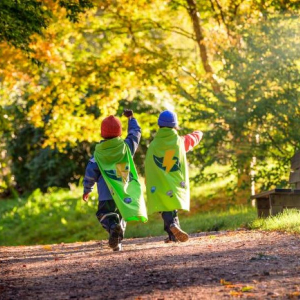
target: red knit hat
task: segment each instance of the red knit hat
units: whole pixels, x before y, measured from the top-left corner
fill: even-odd
[[[122,127],[121,123],[119,119],[111,115],[103,120],[101,124],[101,136],[104,138],[112,138],[116,137],[121,136],[122,132]]]

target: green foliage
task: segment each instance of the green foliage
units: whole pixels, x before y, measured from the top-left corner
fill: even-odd
[[[4,41],[17,48],[31,52],[30,44],[34,41],[32,35],[34,34],[43,35],[43,29],[48,27],[50,22],[53,17],[53,13],[50,7],[40,1],[34,0],[2,0],[0,3],[0,42]],[[83,12],[87,9],[93,7],[92,2],[89,0],[71,1],[73,0],[64,0],[62,1],[58,1],[61,8],[66,8],[67,12],[67,16],[71,21],[76,22],[78,21],[78,14]]]
[[[84,203],[81,198],[81,190],[77,189],[72,191],[60,189],[50,189],[46,194],[42,194],[38,189],[27,198],[21,198],[13,200],[1,200],[0,213],[0,245],[21,245],[44,244],[107,239],[107,234],[98,221],[95,215],[98,201],[95,193],[92,194],[88,203]],[[240,207],[221,212],[201,213],[190,216],[186,214],[180,215],[180,220],[183,228],[190,233],[204,231],[214,231],[230,229],[235,229],[239,227],[244,226],[255,218],[255,212],[253,208]],[[132,222],[127,224],[126,238],[164,235],[162,218],[157,214],[150,217],[150,221],[144,224]]]
[[[45,132],[43,128],[37,128],[33,126],[27,121],[26,116],[27,107],[13,106],[5,108],[12,113],[14,110],[15,121],[12,125],[13,139],[10,131],[5,132],[3,136],[7,139],[7,150],[9,151],[11,160],[11,169],[17,183],[16,189],[21,193],[28,193],[36,189],[41,189],[44,193],[50,186],[63,187],[67,187],[74,182],[78,182],[80,174],[83,174],[88,160],[91,155],[91,149],[94,145],[84,141],[74,146],[67,144],[60,152],[56,147],[52,148],[48,146],[43,148],[43,143],[45,139]]]
[[[93,8],[93,1],[89,0],[64,0],[59,0],[58,2],[60,7],[65,8],[67,12],[67,17],[73,22],[78,22],[79,20],[79,15],[80,13],[84,13],[87,9],[89,9]]]
[[[192,103],[192,121],[199,119],[206,120],[208,129],[205,134],[200,153],[194,157],[194,162],[201,160],[204,169],[209,165],[216,162],[225,165],[232,165],[228,175],[234,174],[241,179],[245,173],[245,181],[237,185],[238,189],[249,188],[251,181],[250,175],[251,169],[255,172],[254,180],[258,182],[263,178],[262,188],[267,189],[271,187],[284,185],[290,166],[289,160],[296,150],[300,148],[300,135],[299,130],[294,130],[300,126],[299,114],[300,110],[300,97],[298,85],[300,78],[300,70],[299,66],[300,54],[298,50],[300,45],[298,39],[293,39],[300,34],[300,24],[291,16],[282,17],[278,14],[268,19],[261,19],[259,23],[249,25],[245,24],[236,32],[241,36],[240,45],[226,48],[221,52],[225,67],[217,75],[225,80],[222,94],[217,96],[217,100],[213,97],[205,98],[205,89],[199,88],[200,103]],[[201,182],[209,179],[202,174],[197,178]],[[207,109],[200,109],[205,105]]]
[[[287,209],[275,216],[271,216],[265,219],[259,219],[255,220],[250,224],[250,228],[254,229],[258,229],[272,231],[279,231],[295,233],[300,233],[300,211],[295,209]]]
[[[44,9],[42,3],[38,1],[32,0],[20,1],[4,0],[0,2],[0,41],[6,41],[10,44],[14,46],[23,50],[29,50],[29,43],[33,41],[31,35],[35,33],[40,34],[42,33],[42,29],[46,27],[49,20],[50,16],[49,12]]]

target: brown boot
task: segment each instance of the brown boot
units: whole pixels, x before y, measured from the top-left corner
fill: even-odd
[[[172,232],[177,240],[181,242],[185,242],[188,241],[189,237],[187,233],[182,230],[179,226],[175,224],[171,224],[170,227],[171,232]]]

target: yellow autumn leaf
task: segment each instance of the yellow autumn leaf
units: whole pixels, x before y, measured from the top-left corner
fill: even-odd
[[[49,245],[45,245],[44,244],[43,249],[47,251],[52,251],[52,247]]]
[[[234,297],[239,297],[243,295],[242,292],[238,291],[232,291],[231,290],[230,295]]]
[[[232,285],[232,282],[227,281],[224,279],[220,279],[220,283],[223,285]]]
[[[300,296],[300,292],[298,291],[296,291],[291,293],[290,292],[289,297],[293,298],[291,297],[299,297]]]
[[[252,286],[244,286],[246,287],[242,287],[241,291],[243,292],[247,292],[252,290],[253,289],[255,288]]]

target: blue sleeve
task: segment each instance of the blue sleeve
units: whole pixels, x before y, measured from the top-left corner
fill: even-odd
[[[101,175],[101,173],[96,162],[94,158],[91,158],[86,168],[85,175],[83,180],[84,190],[84,194],[90,193],[93,189],[94,185],[98,180]]]
[[[131,151],[131,152],[133,156],[138,147],[141,137],[141,129],[136,119],[134,118],[130,118],[132,119],[128,120],[128,133],[126,138],[125,141],[128,145]]]

